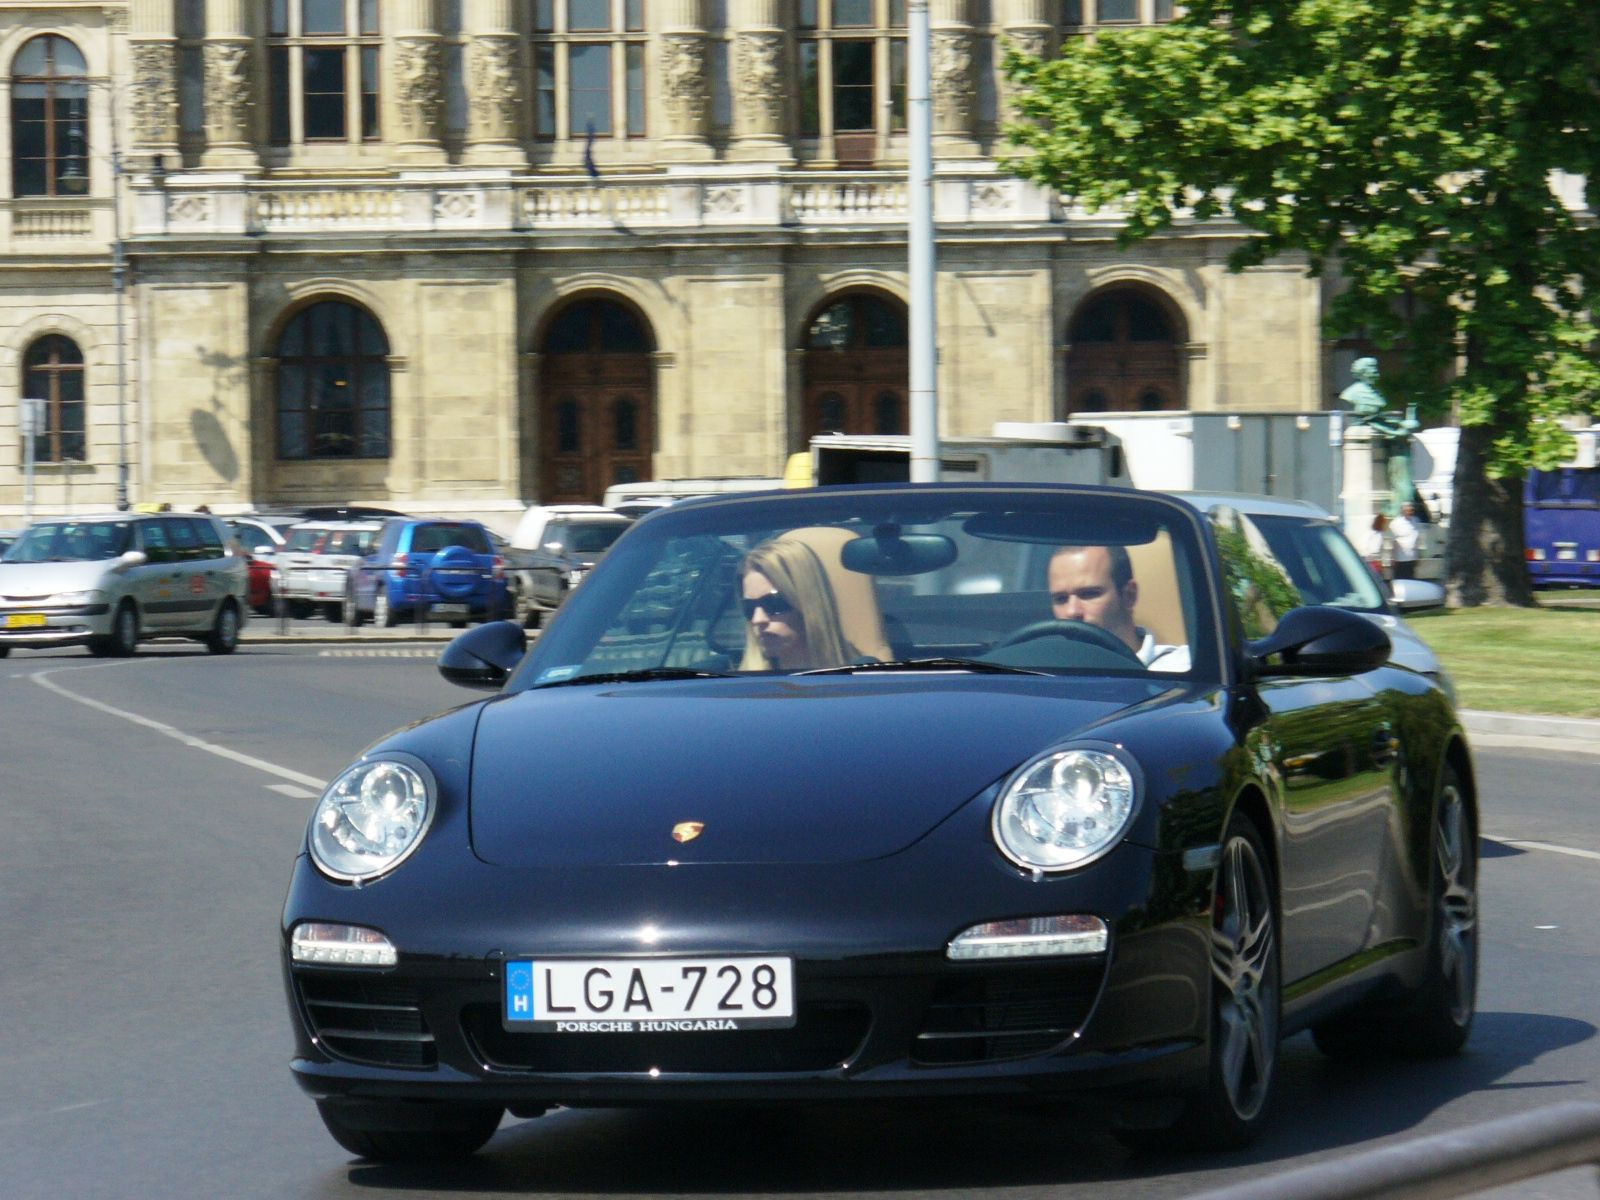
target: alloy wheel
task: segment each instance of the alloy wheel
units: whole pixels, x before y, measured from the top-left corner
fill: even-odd
[[[1254,844],[1244,837],[1234,837],[1226,846],[1219,874],[1212,932],[1211,962],[1217,994],[1220,1081],[1236,1116],[1247,1121],[1258,1115],[1269,1093],[1277,1055],[1279,1000],[1275,924],[1264,870]]]

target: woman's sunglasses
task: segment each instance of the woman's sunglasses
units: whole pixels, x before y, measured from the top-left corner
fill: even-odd
[[[757,609],[764,610],[769,618],[781,617],[793,611],[794,607],[790,600],[777,590],[756,599],[742,599],[741,603],[746,620],[752,620]]]

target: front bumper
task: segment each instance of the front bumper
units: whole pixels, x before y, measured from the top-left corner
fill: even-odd
[[[0,609],[0,645],[42,647],[81,644],[109,634],[112,616],[110,603],[77,606],[23,607]]]
[[[1148,909],[1156,855],[1134,850],[1119,856],[1138,870],[1115,883],[1056,889],[1051,905],[1063,911],[1099,911],[1113,923],[1112,944],[1103,954],[953,963],[943,951],[946,939],[977,919],[1007,913],[989,898],[928,897],[924,912],[904,915],[855,904],[872,898],[851,893],[849,868],[797,888],[812,895],[814,905],[797,918],[793,897],[775,896],[734,911],[683,911],[682,925],[695,939],[665,952],[748,952],[755,944],[793,950],[798,1017],[792,1029],[727,1032],[509,1033],[502,1024],[503,963],[538,942],[552,953],[573,954],[576,926],[563,923],[546,937],[506,932],[491,912],[461,953],[407,954],[402,934],[400,963],[392,969],[313,967],[283,962],[297,1046],[292,1068],[299,1086],[317,1099],[378,1102],[407,1099],[499,1104],[520,1112],[551,1105],[643,1105],[666,1102],[981,1096],[1092,1097],[1111,1125],[1138,1122],[1126,1108],[1163,1102],[1203,1084],[1210,984],[1204,886],[1170,894],[1164,914]],[[305,901],[328,889],[302,861],[284,930],[296,919],[359,920]],[[1012,904],[1039,906],[1038,888],[1012,877],[976,891],[1013,891]],[[603,930],[590,947],[616,944]],[[359,923],[385,927],[379,913]],[[528,896],[514,880],[502,887]],[[1144,912],[1128,901],[1142,894]]]

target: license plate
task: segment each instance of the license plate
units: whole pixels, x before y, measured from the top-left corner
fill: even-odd
[[[4,627],[10,629],[41,628],[47,625],[47,615],[40,613],[16,613],[5,616]]]
[[[561,1033],[655,1033],[725,1031],[794,1026],[795,1008],[792,959],[772,955],[720,958],[549,960],[512,960],[506,964],[504,1022],[507,1030]]]
[[[1564,561],[1574,561],[1577,557],[1577,553],[1575,549],[1562,549],[1557,551],[1557,559]]]
[[[470,606],[463,604],[434,604],[430,606],[431,614],[442,617],[462,617],[470,615]]]

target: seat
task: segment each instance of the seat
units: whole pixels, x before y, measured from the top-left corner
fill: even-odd
[[[1186,645],[1189,641],[1176,574],[1170,535],[1163,530],[1152,542],[1141,545],[1129,545],[1127,549],[1139,591],[1134,613],[1136,623],[1153,633],[1157,644]]]
[[[857,534],[836,527],[820,526],[793,529],[785,535],[808,546],[817,556],[827,574],[840,614],[841,630],[845,639],[862,654],[881,661],[891,661],[895,656],[888,641],[872,578],[846,569],[841,562],[841,550],[844,544],[856,538]]]

